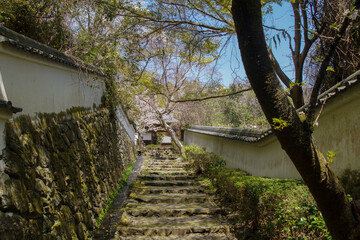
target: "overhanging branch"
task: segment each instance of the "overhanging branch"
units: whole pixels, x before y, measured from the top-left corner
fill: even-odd
[[[324,79],[326,74],[327,68],[329,65],[331,58],[332,58],[337,46],[339,43],[346,30],[350,23],[350,19],[348,14],[344,20],[335,37],[332,43],[331,44],[330,49],[324,58],[324,59],[321,64],[319,71],[316,77],[316,79],[311,95],[309,105],[309,109],[307,115],[308,120],[309,124],[312,124],[314,120],[317,101],[321,85]],[[359,8],[359,6],[360,5],[356,5],[356,8]],[[360,2],[360,1],[357,1],[357,4]]]
[[[204,101],[206,100],[220,98],[231,96],[241,93],[246,92],[252,90],[252,88],[246,88],[248,89],[243,89],[233,92],[226,94],[221,95],[209,96],[201,98],[193,98],[189,99],[173,100],[168,98],[170,102],[177,103],[194,102]],[[163,95],[166,97],[167,97],[166,95],[162,94]]]

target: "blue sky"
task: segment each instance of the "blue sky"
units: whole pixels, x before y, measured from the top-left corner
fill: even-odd
[[[231,83],[235,77],[239,77],[244,80],[246,76],[244,69],[241,59],[240,52],[238,48],[237,41],[236,37],[232,37],[230,44],[226,51],[223,59],[219,63],[219,71],[223,77],[223,84],[227,86]],[[275,27],[289,30],[289,33],[292,34],[293,22],[293,14],[292,9],[290,3],[284,1],[282,6],[274,5],[274,9],[273,13],[268,15],[264,17],[264,21],[265,25],[270,26],[277,26]],[[281,43],[277,45],[277,49],[272,43],[271,45],[274,54],[278,61],[280,65],[288,76],[292,79],[293,78],[292,61],[289,56],[290,56],[289,44],[288,39],[286,42],[282,37]],[[272,30],[267,30],[265,33],[272,37],[279,32]]]

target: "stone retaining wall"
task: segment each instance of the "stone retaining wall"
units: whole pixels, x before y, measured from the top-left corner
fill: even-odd
[[[21,116],[6,125],[6,140],[7,146],[3,153],[3,157],[0,163],[0,239],[87,239],[88,234],[92,230],[99,215],[105,206],[110,195],[116,188],[124,170],[135,157],[135,146],[123,128],[106,109],[101,109],[95,112],[77,111],[72,113],[50,114],[41,114],[34,118],[26,116]]]

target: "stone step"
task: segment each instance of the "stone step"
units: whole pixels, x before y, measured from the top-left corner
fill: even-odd
[[[154,181],[142,181],[141,183],[146,186],[190,186],[199,185],[198,181],[190,180],[186,181],[180,180],[168,181],[164,181],[158,180],[160,181],[156,181],[152,180]]]
[[[175,155],[162,154],[159,154],[155,155],[147,155],[148,158],[159,160],[174,160],[179,158],[178,155],[174,154]]]
[[[156,204],[132,203],[128,203],[126,207],[126,213],[130,216],[136,217],[140,216],[145,217],[178,217],[202,215],[216,215],[222,213],[222,209],[221,209],[211,202],[206,203],[188,204],[168,204],[164,203]]]
[[[169,162],[174,161],[179,162],[183,160],[181,158],[177,156],[165,157],[161,156],[163,157],[147,157],[147,160],[156,161],[158,162],[163,161],[171,161]]]
[[[158,163],[156,164],[150,163],[144,166],[144,167],[148,168],[152,167],[153,168],[183,168],[187,165],[183,164],[175,163]]]
[[[142,174],[157,175],[172,175],[183,176],[187,176],[191,175],[189,176],[195,175],[192,172],[184,171],[185,170],[181,171],[152,171],[144,169],[144,170],[141,171]]]
[[[153,170],[143,169],[142,171],[141,169],[141,174],[144,175],[148,174],[151,175],[189,175],[189,173],[191,174],[193,173],[183,170],[178,170],[174,171],[170,170],[159,170],[155,169]]]
[[[140,175],[139,174],[138,179],[145,180],[164,180],[168,181],[179,180],[192,180],[197,179],[197,176],[196,176],[192,174],[190,175],[189,173],[188,175],[184,174],[173,174],[169,175],[165,174],[150,174],[146,175]]]
[[[149,160],[144,163],[145,166],[150,164],[153,165],[173,165],[184,166],[188,164],[183,162],[184,161],[174,160]]]
[[[162,218],[154,217],[131,217],[126,214],[122,214],[124,215],[121,221],[121,225],[119,225],[117,229],[121,236],[141,235],[152,236],[156,235],[161,236],[169,236],[174,235],[181,236],[193,233],[230,233],[230,228],[228,224],[221,221],[216,217],[209,216],[205,216],[179,217],[166,217]]]
[[[181,159],[180,158],[172,159],[167,159],[169,160],[163,159],[150,159],[152,158],[146,160],[147,164],[148,163],[152,162],[150,163],[161,164],[176,164],[174,163],[178,164],[183,165],[187,164],[187,162],[185,162]]]
[[[151,165],[167,165],[171,166],[172,165],[184,166],[187,164],[181,161],[175,160],[162,160],[157,161],[151,160],[153,161],[149,161],[145,162],[144,166]]]
[[[174,167],[158,166],[151,166],[147,167],[144,167],[140,170],[146,172],[152,171],[155,172],[187,172],[192,172],[183,167]]]
[[[158,167],[146,167],[148,168],[143,168],[142,171],[150,171],[157,172],[155,171],[168,172],[185,172],[187,171],[183,168],[166,168],[162,167],[164,168]]]
[[[171,187],[165,186],[151,186],[153,187],[146,186],[148,187],[142,186],[138,186],[140,187],[135,187],[133,188],[136,193],[141,194],[154,194],[179,193],[184,193],[188,194],[195,193],[203,193],[205,192],[204,189],[198,186],[169,186]]]
[[[154,203],[152,204],[163,203],[175,204],[184,203],[202,203],[209,202],[213,199],[206,194],[167,194],[157,195],[159,194],[140,195],[135,193],[131,193],[133,194],[130,194],[130,198],[137,201],[137,202],[148,203]]]
[[[185,235],[180,238],[176,235],[172,236],[136,236],[122,237],[114,238],[114,240],[180,240],[230,240],[236,240],[236,238],[230,234],[224,234],[226,233],[220,234],[215,234],[217,233],[211,234],[198,234],[194,233],[196,234],[191,234]]]
[[[188,164],[182,161],[178,154],[172,153],[169,148],[163,149],[150,150],[147,154],[148,156],[144,163],[136,182],[132,185],[130,194],[127,202],[122,212],[121,220],[115,231],[115,239],[133,240],[137,239],[142,240],[166,240],[179,239],[183,240],[218,239],[236,239],[230,233],[230,227],[224,220],[222,216],[224,212],[221,208],[217,207],[213,200],[213,196],[207,194],[211,191],[206,190],[193,172],[185,170]]]

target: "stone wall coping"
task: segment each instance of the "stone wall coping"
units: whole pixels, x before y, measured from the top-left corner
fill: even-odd
[[[335,97],[341,92],[342,93],[356,85],[360,82],[360,70],[357,71],[333,86],[318,96],[318,99],[317,106],[326,103],[326,101]],[[309,104],[305,104],[305,105],[296,110],[300,113],[304,111],[306,111],[309,106]]]
[[[253,129],[235,128],[221,127],[199,126],[191,126],[190,128],[186,129],[186,131],[204,134],[208,135],[215,136],[237,140],[253,143],[258,142],[268,136],[272,133],[272,129],[263,130]]]

